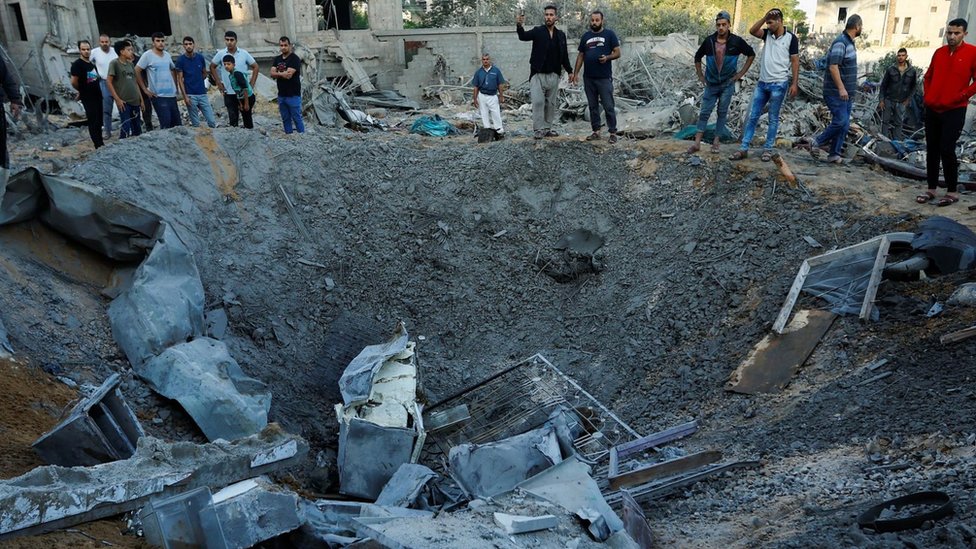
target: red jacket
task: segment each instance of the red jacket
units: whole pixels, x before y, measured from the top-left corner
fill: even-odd
[[[926,107],[938,112],[944,112],[955,109],[967,107],[970,97],[976,93],[976,59],[976,46],[963,42],[957,47],[955,52],[951,53],[948,45],[942,46],[934,53],[929,67],[924,76],[924,103]]]

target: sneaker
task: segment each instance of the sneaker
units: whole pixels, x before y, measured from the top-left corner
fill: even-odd
[[[598,132],[594,132],[585,138],[586,141],[592,141],[599,140],[600,136]]]
[[[546,130],[545,135],[545,137],[555,137],[559,135],[555,130],[550,128],[551,129]]]
[[[611,145],[617,143],[618,139],[618,138],[616,133],[611,133],[609,136],[608,141]]]
[[[534,132],[534,139],[539,140],[545,137],[547,135],[546,134],[545,130],[538,130]]]

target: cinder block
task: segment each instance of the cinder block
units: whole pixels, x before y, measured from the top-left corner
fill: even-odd
[[[496,512],[494,514],[495,521],[504,529],[507,534],[517,534],[526,533],[553,528],[558,525],[558,517],[551,515],[531,516],[513,515]]]

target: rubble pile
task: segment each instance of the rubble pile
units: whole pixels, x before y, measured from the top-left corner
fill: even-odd
[[[632,526],[647,525],[661,546],[763,544],[778,546],[972,543],[976,399],[968,381],[974,339],[943,345],[939,337],[976,324],[976,310],[946,300],[972,274],[929,271],[925,279],[887,280],[874,289],[877,321],[839,315],[828,324],[780,392],[750,395],[723,391],[730,376],[770,332],[802,262],[890,233],[918,231],[919,216],[876,202],[862,189],[893,187],[890,176],[857,165],[831,170],[785,151],[796,181],[790,185],[773,164],[685,156],[680,142],[628,139],[614,148],[563,137],[536,142],[516,138],[479,147],[466,136],[438,139],[388,132],[317,131],[297,139],[226,127],[213,131],[176,128],[110,144],[63,172],[106,202],[134,204],[172,229],[195,268],[203,294],[190,300],[191,340],[153,347],[151,361],[121,342],[108,304],[143,281],[153,261],[96,257],[34,219],[0,228],[0,316],[14,354],[89,398],[68,417],[97,436],[110,436],[123,413],[100,415],[101,407],[131,408],[143,431],[132,454],[86,469],[9,469],[0,491],[37,490],[108,471],[151,454],[209,457],[238,442],[218,441],[204,425],[215,394],[165,391],[160,375],[191,370],[186,346],[219,341],[223,381],[258,400],[271,425],[239,453],[218,478],[161,468],[162,479],[139,478],[145,500],[116,509],[152,542],[175,534],[167,519],[186,512],[202,525],[216,517],[225,542],[243,548],[271,538],[282,544],[347,544],[366,536],[390,547],[519,546],[594,547],[648,538]],[[876,534],[859,530],[853,517],[882,500],[926,489],[950,493],[957,514],[910,533]],[[161,255],[176,237],[154,232],[121,240]],[[796,298],[796,311],[830,308],[809,292]],[[489,473],[504,459],[516,459],[517,478]],[[397,450],[378,456],[369,444],[388,437]],[[660,436],[695,421],[695,436]],[[167,367],[143,370],[174,353]],[[51,410],[49,429],[58,425],[60,410]],[[252,522],[256,509],[274,513]],[[937,300],[943,312],[925,316]]]

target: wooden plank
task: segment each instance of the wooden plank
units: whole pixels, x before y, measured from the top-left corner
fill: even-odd
[[[821,255],[812,257],[807,259],[808,263],[813,267],[831,262],[851,255],[855,255],[864,251],[878,246],[879,242],[883,235],[882,235],[854,245],[831,251]]]
[[[887,236],[883,235],[880,238],[879,247],[872,270],[871,275],[859,316],[860,320],[869,320],[874,306],[875,299],[887,258],[890,245],[890,242]]]
[[[828,311],[809,310],[801,310],[795,316],[793,320],[782,335],[769,334],[758,344],[731,376],[725,390],[748,394],[778,392],[787,385],[795,373],[806,360],[827,331],[837,315]]]
[[[633,453],[664,444],[665,443],[685,437],[695,433],[698,427],[696,419],[692,421],[631,441],[616,446],[615,450],[619,453],[619,457],[623,458]]]
[[[720,451],[704,451],[655,464],[609,478],[609,485],[611,490],[617,490],[628,487],[644,484],[658,478],[670,476],[717,462],[723,458]]]
[[[976,325],[968,328],[943,335],[940,339],[940,343],[944,345],[961,341],[972,337],[976,337]]]
[[[795,303],[798,298],[810,270],[809,260],[805,260],[801,265],[793,284],[772,328],[775,333],[782,334],[787,323]]]

